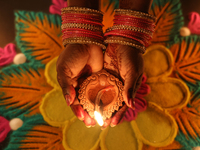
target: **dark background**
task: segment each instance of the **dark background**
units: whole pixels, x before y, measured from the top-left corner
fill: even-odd
[[[20,10],[37,11],[42,11],[48,13],[49,13],[49,6],[51,5],[52,1],[53,0],[0,0],[0,47],[3,47],[7,44],[11,42],[14,42],[15,38],[15,34],[14,17],[14,11],[16,10]]]
[[[14,11],[17,10],[21,10],[38,11],[42,11],[48,13],[49,13],[49,6],[51,5],[52,1],[53,0],[0,0],[0,47],[4,47],[7,44],[11,42],[14,42],[15,36],[14,16]],[[182,4],[183,13],[185,18],[185,24],[186,26],[188,22],[188,18],[187,16],[189,12],[194,11],[200,13],[200,0],[180,0]]]

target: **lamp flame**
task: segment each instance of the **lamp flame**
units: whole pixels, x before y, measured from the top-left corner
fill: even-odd
[[[95,101],[95,109],[94,113],[95,119],[100,126],[103,126],[104,123],[103,118],[101,115],[101,113],[99,113],[100,109],[99,102],[100,104],[100,99],[104,92],[109,91],[107,90],[112,90],[113,86],[109,86],[105,87],[105,88],[100,90],[97,94]]]
[[[94,113],[95,119],[100,126],[103,126],[104,123],[103,118],[99,112],[98,111],[94,111]]]

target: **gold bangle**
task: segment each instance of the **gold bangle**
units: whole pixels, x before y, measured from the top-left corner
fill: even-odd
[[[152,20],[154,23],[156,21],[156,17],[147,13],[142,12],[138,11],[134,11],[129,9],[115,9],[114,12],[115,10],[115,14],[123,14],[137,17],[142,18],[144,18]]]
[[[113,43],[125,45],[133,47],[139,50],[140,50],[141,53],[145,53],[146,49],[145,46],[144,46],[133,40],[126,38],[122,37],[112,36],[113,37],[108,37],[104,42],[108,44],[109,43]]]
[[[64,23],[66,24],[62,24],[61,27],[62,30],[68,28],[78,28],[90,30],[95,31],[103,32],[102,29],[102,27],[100,27],[88,24],[76,23]]]
[[[131,30],[143,33],[147,34],[151,36],[153,36],[153,33],[150,31],[137,27],[125,25],[115,25],[111,27],[106,30],[106,32],[111,32],[109,31],[120,29],[127,30]]]
[[[88,8],[82,7],[66,7],[61,9],[61,14],[66,12],[70,12],[73,11],[73,13],[76,12],[81,12],[81,13],[85,12],[90,13],[94,13],[103,15],[103,12],[102,12],[98,10]]]
[[[101,41],[93,39],[94,38],[82,37],[78,37],[76,38],[68,38],[63,40],[63,43],[64,47],[68,44],[77,44],[75,43],[82,44],[94,44],[99,46],[103,49],[107,49],[106,48],[105,44]]]

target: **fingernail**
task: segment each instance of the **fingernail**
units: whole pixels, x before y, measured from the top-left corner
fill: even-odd
[[[101,130],[105,130],[107,128],[105,127],[101,127]]]
[[[83,121],[84,120],[84,116],[82,112],[77,115],[77,116],[79,120]]]
[[[135,102],[132,98],[130,99],[129,100],[129,105],[134,111],[135,109]]]
[[[70,106],[70,103],[71,99],[70,95],[66,94],[68,95],[65,95],[65,98],[68,106]]]
[[[114,127],[117,126],[111,123],[110,126],[112,127]]]
[[[91,128],[91,125],[86,125],[87,128]]]
[[[77,107],[79,108],[78,113],[77,111],[77,116],[79,119],[79,120],[83,121],[84,119],[84,109],[83,111],[82,106]]]

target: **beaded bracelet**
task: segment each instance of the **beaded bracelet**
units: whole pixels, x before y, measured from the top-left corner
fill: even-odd
[[[145,46],[142,45],[136,41],[131,39],[118,36],[113,36],[106,38],[105,43],[114,43],[119,44],[126,45],[137,48],[139,50],[140,50],[141,53],[145,53]]]
[[[142,12],[124,9],[116,9],[115,12],[114,19],[114,23],[112,27],[107,29],[104,35],[106,38],[105,43],[118,43],[124,45],[128,45],[134,47],[138,49],[143,53],[145,52],[145,47],[147,47],[150,40],[152,39],[155,28],[155,23],[154,23],[156,18],[153,16]]]
[[[94,44],[99,46],[103,48],[104,49],[106,49],[106,46],[101,41],[97,40],[93,39],[95,38],[83,37],[71,37],[73,38],[68,38],[63,40],[63,45],[72,44],[77,44],[75,43],[84,44]]]
[[[61,9],[62,25],[62,27],[61,25],[63,36],[62,34],[63,44],[65,46],[68,44],[73,44],[77,43],[82,44],[94,44],[106,49],[106,47],[104,43],[104,37],[102,28],[103,26],[102,22],[103,18],[103,13],[100,11],[87,8],[77,7],[68,7]]]
[[[115,9],[115,14],[118,15],[116,14],[122,15],[122,14],[126,15],[135,16],[140,18],[144,18],[152,20],[154,23],[156,21],[156,17],[151,15],[150,14],[138,11],[134,11],[129,9]]]

